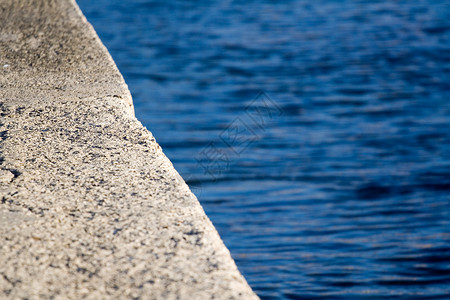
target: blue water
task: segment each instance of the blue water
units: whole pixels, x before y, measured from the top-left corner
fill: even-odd
[[[110,51],[132,92],[137,116],[152,132],[177,169],[192,187],[251,286],[262,299],[450,299],[450,2],[433,0],[397,1],[390,0],[366,1],[301,0],[283,1],[143,1],[81,0],[80,6]]]

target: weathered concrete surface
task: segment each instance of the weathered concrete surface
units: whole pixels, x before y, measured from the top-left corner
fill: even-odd
[[[134,117],[130,93],[114,63],[94,32],[73,2],[60,0],[0,0],[0,285],[0,299],[106,299],[210,299],[257,299],[237,269],[229,253],[195,197],[177,173],[152,136]]]

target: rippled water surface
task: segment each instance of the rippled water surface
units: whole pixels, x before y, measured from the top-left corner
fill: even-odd
[[[423,0],[335,1],[330,0],[256,1],[93,1],[81,0],[79,4],[115,59],[133,94],[137,116],[152,132],[176,167],[194,190],[253,289],[264,299],[450,299],[450,3],[446,1]],[[249,117],[249,109],[265,107],[259,102],[264,99],[272,111],[258,122]],[[240,144],[226,143],[232,139]]]

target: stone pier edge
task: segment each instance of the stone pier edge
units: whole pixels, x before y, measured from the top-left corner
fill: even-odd
[[[0,137],[0,299],[258,299],[238,270],[228,250],[197,200],[150,133],[135,117],[130,92],[114,62],[94,30],[73,0],[3,0],[0,6]]]

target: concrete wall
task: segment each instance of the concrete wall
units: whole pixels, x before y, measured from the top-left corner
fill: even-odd
[[[59,0],[1,0],[0,5],[0,287],[0,299],[187,299],[257,299],[237,269],[228,251],[198,202],[151,135],[134,116],[131,96],[123,79],[107,51],[74,2]]]

